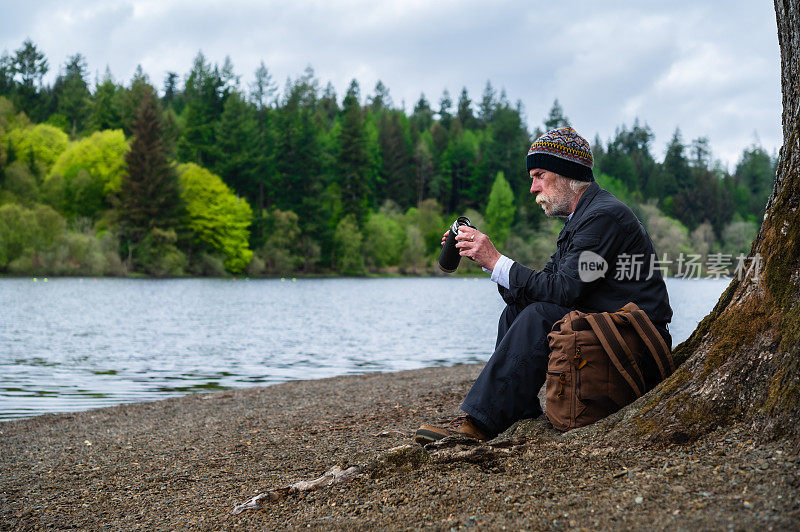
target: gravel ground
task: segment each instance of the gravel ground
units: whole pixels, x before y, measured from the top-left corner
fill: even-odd
[[[526,423],[502,437],[516,445],[462,459],[456,457],[387,463],[385,450],[412,442],[409,435],[420,423],[457,414],[458,403],[481,368],[477,364],[385,374],[370,374],[203,394],[69,414],[48,415],[0,424],[0,529],[154,529],[415,528],[550,529],[800,529],[800,456],[792,453],[790,441],[756,445],[742,427],[716,432],[690,445],[641,450],[562,438],[543,418]],[[232,508],[261,492],[319,476],[335,465],[373,464],[369,472],[345,484],[289,496],[255,510],[232,515]]]

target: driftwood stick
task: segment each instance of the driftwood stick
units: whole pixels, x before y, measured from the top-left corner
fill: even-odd
[[[349,481],[361,473],[361,467],[356,465],[343,470],[340,466],[335,466],[320,477],[316,479],[308,481],[301,481],[257,495],[246,502],[235,507],[232,513],[236,515],[246,510],[257,509],[264,505],[265,503],[278,501],[290,494],[313,490]]]
[[[344,470],[336,465],[317,479],[298,482],[261,493],[234,508],[232,514],[237,515],[246,510],[258,509],[268,503],[276,502],[292,494],[319,489],[346,482],[363,475],[381,476],[392,472],[415,469],[429,461],[437,463],[447,463],[460,461],[479,462],[510,456],[518,452],[525,445],[512,445],[508,448],[481,443],[468,438],[450,437],[427,445],[424,448],[417,444],[405,444],[381,452],[377,458],[364,465],[353,465]]]

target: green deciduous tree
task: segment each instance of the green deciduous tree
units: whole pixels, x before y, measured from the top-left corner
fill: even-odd
[[[3,173],[2,188],[5,194],[3,194],[4,201],[0,198],[0,203],[10,200],[25,205],[29,205],[39,200],[39,185],[36,176],[31,172],[29,167],[21,161],[15,161],[3,169]]]
[[[10,267],[14,271],[13,262],[22,261],[34,265],[41,262],[41,256],[51,250],[54,246],[65,233],[66,224],[63,218],[50,207],[43,205],[36,205],[31,208],[27,208],[14,204],[0,205],[0,272]]]
[[[193,163],[179,165],[178,169],[182,198],[185,205],[185,224],[192,232],[198,243],[209,248],[225,257],[225,267],[232,272],[240,272],[246,268],[252,257],[252,252],[249,248],[249,227],[252,221],[252,209],[246,201],[237,197],[225,184],[220,177]]]
[[[32,221],[32,212],[17,204],[7,204],[0,206],[0,269],[5,269],[10,262],[18,258],[23,252],[35,235],[36,228]]]
[[[119,190],[125,170],[125,153],[130,149],[122,131],[108,130],[94,133],[90,136],[73,143],[61,154],[49,173],[47,180],[63,178],[63,196],[60,208],[70,217],[81,216],[94,218],[104,209],[110,206],[109,196]]]
[[[172,229],[165,230],[158,227],[152,227],[136,245],[135,260],[137,268],[153,276],[159,277],[178,276],[182,275],[187,265],[186,257],[176,246],[178,238],[176,231]]]
[[[404,223],[407,225],[413,225],[417,227],[423,240],[425,252],[426,256],[439,253],[441,236],[444,231],[451,224],[451,220],[446,221],[442,215],[442,208],[440,204],[432,199],[426,199],[416,207],[409,208],[404,217]]]
[[[50,170],[55,162],[69,146],[68,136],[58,128],[45,124],[40,124],[31,127],[20,129],[14,129],[9,132],[8,139],[14,151],[16,159],[28,162],[32,159],[38,164],[42,164],[42,170],[46,172]]]
[[[370,213],[364,228],[364,252],[367,265],[374,268],[384,268],[398,265],[406,243],[405,232],[398,220],[382,212]]]
[[[498,172],[493,183],[486,208],[485,217],[487,225],[487,230],[486,232],[497,245],[503,246],[510,233],[512,223],[515,215],[514,196],[510,186],[504,176],[503,172]]]
[[[334,237],[335,246],[334,259],[334,265],[339,273],[350,275],[358,275],[363,274],[365,270],[363,254],[363,238],[356,221],[355,215],[351,213],[344,217],[337,225]]]
[[[268,230],[268,235],[264,244],[256,253],[256,257],[261,264],[262,271],[253,272],[285,275],[295,271],[302,261],[299,219],[297,214],[291,211],[283,211],[276,209],[269,213],[266,219]]]
[[[681,254],[693,253],[688,230],[679,220],[664,215],[653,202],[641,206],[640,215],[643,223],[652,240],[659,259],[664,258],[671,262],[665,263],[673,273],[677,273],[678,261]]]

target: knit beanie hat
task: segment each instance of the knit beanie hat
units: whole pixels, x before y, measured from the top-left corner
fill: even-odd
[[[593,159],[589,143],[574,130],[570,127],[561,127],[550,130],[534,141],[527,155],[526,164],[528,171],[535,168],[551,171],[568,178],[588,182],[594,181],[592,169],[593,165]]]

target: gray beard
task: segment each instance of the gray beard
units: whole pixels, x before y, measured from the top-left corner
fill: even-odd
[[[543,209],[546,216],[557,218],[566,219],[571,213],[570,207],[572,203],[568,202],[565,202],[557,204],[554,204],[547,202],[550,207],[549,212],[545,205],[539,204]]]
[[[572,212],[571,208],[575,195],[565,179],[557,182],[557,185],[553,191],[553,196],[541,198],[548,201],[540,202],[538,196],[536,201],[543,209],[546,216],[561,218],[568,217]]]

